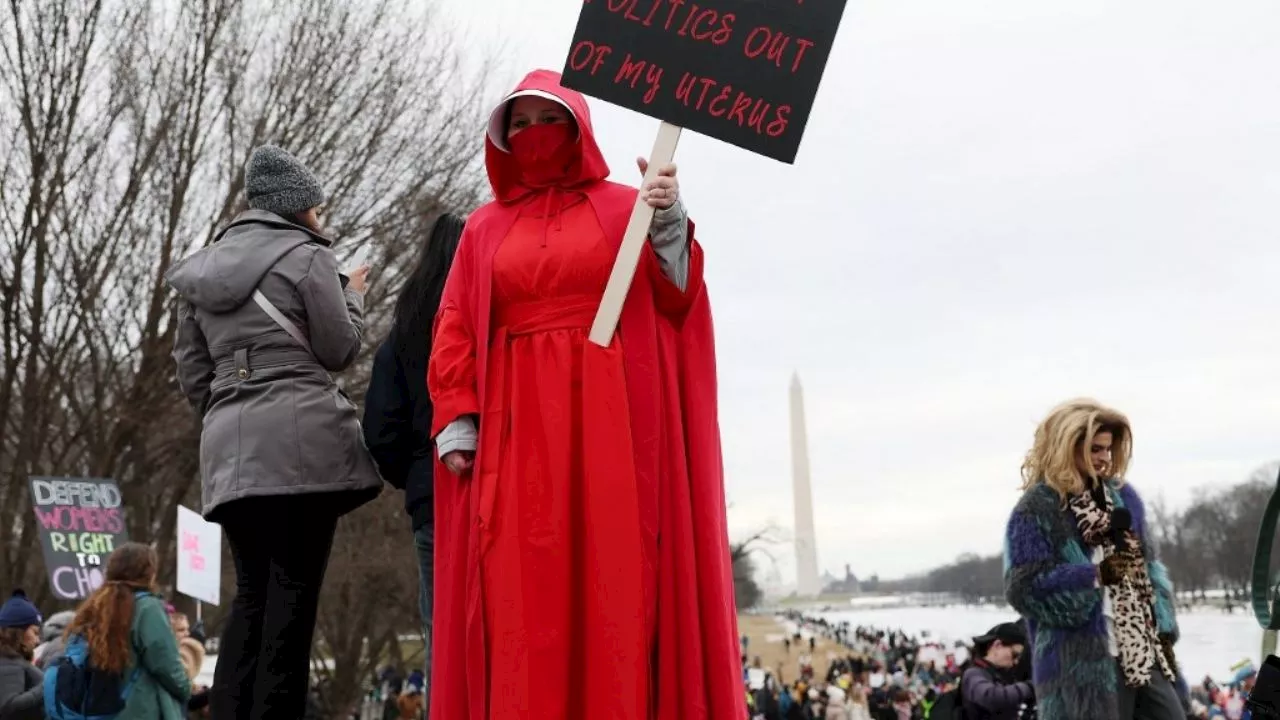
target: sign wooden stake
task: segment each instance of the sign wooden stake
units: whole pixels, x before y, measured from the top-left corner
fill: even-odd
[[[638,196],[589,335],[589,341],[604,348],[609,345],[619,320],[622,308],[634,276],[655,211],[644,199],[642,195]],[[648,165],[641,187],[653,180],[661,167],[670,163],[673,159],[681,132],[681,127],[663,121],[659,128],[653,149],[648,160]]]

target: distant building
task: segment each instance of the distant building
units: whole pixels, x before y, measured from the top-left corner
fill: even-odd
[[[845,569],[845,576],[843,580],[838,580],[828,572],[823,574],[823,595],[857,595],[860,591],[860,582],[856,576],[852,573],[850,565],[846,564]]]

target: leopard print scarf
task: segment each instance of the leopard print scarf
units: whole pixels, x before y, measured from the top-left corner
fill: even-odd
[[[1139,537],[1133,529],[1113,533],[1111,522],[1114,502],[1109,492],[1085,492],[1071,498],[1068,504],[1084,542],[1089,546],[1102,548],[1104,558],[1099,568],[1104,590],[1110,599],[1114,616],[1114,633],[1125,682],[1128,687],[1145,687],[1151,682],[1153,668],[1157,668],[1171,680],[1175,677],[1171,644],[1162,642],[1158,634],[1155,616],[1155,592],[1149,576]]]

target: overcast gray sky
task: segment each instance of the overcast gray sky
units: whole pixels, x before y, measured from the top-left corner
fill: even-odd
[[[1198,487],[1234,482],[1280,454],[1280,69],[1280,5],[1271,0],[971,0],[850,0],[796,165],[783,165],[704,137],[685,134],[678,154],[684,195],[698,224],[717,323],[723,436],[732,533],[739,534],[772,520],[790,529],[792,517],[786,411],[789,375],[798,370],[806,389],[820,566],[825,570],[899,576],[952,560],[963,551],[997,552],[1007,512],[1017,497],[1018,467],[1039,417],[1061,399],[1090,394],[1129,413],[1138,443],[1130,479],[1145,495],[1182,505]],[[497,83],[506,88],[532,67],[562,68],[581,4],[572,0],[441,0],[476,54],[502,48],[507,65]],[[634,157],[650,150],[657,121],[594,101],[596,132],[617,179],[635,182]],[[782,575],[794,576],[791,549],[779,548]]]

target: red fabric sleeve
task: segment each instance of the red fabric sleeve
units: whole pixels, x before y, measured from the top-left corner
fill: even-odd
[[[465,229],[445,287],[439,312],[436,316],[430,360],[426,379],[433,407],[431,436],[435,437],[450,423],[462,416],[478,414],[480,409],[477,390],[475,325],[471,318],[470,287],[473,280],[470,244]]]

